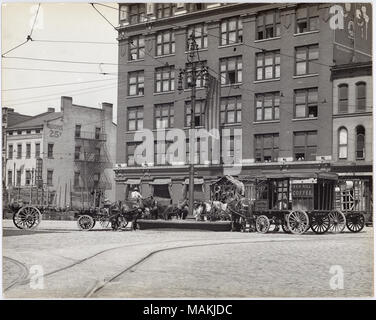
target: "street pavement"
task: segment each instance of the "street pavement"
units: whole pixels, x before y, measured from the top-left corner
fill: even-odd
[[[90,232],[79,231],[74,221],[44,221],[33,231],[16,230],[11,220],[3,220],[3,296],[9,298],[196,298],[308,297],[373,297],[373,228],[366,228],[358,234],[349,233],[316,235],[310,232],[303,235],[292,235],[281,232],[264,234],[252,233],[169,230],[110,231],[98,226]],[[44,276],[38,278],[37,273]]]

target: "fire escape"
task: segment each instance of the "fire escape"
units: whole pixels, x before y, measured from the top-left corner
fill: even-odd
[[[107,136],[105,132],[104,117],[104,113],[102,110],[101,115],[101,126],[96,127],[94,132],[75,130],[75,152],[74,156],[75,168],[75,176],[73,188],[76,195],[80,198],[82,203],[92,203],[93,199],[99,194],[103,194],[105,190],[111,189],[112,185],[109,179],[106,175],[105,169],[112,167],[108,154],[108,151],[106,146]]]

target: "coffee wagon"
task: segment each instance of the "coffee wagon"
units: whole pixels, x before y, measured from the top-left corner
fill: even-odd
[[[316,234],[322,234],[328,231],[336,233],[342,232],[346,226],[352,232],[358,232],[362,230],[364,226],[364,217],[362,213],[349,213],[348,216],[339,210],[335,209],[335,188],[339,177],[334,173],[325,172],[295,173],[266,174],[255,179],[255,185],[256,199],[254,202],[253,213],[256,218],[255,222],[257,231],[263,233],[268,232],[274,225],[274,230],[281,228],[287,233],[304,234],[310,227]]]

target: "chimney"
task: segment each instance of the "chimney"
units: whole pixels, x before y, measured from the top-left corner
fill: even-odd
[[[48,107],[48,108],[47,112],[51,112],[49,113],[55,112],[55,108],[51,107]]]

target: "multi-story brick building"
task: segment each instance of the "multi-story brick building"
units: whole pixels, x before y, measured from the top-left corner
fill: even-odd
[[[77,105],[73,104],[71,97],[61,97],[61,112],[55,112],[54,108],[49,108],[47,112],[38,115],[16,124],[7,128],[7,147],[6,182],[10,201],[20,198],[24,201],[40,202],[43,194],[44,203],[48,203],[59,207],[72,206],[77,208],[92,201],[92,194],[94,190],[103,191],[109,199],[114,200],[115,194],[112,184],[114,180],[113,167],[116,142],[116,126],[113,122],[113,109],[111,104],[103,103],[101,109]]]
[[[340,176],[340,182],[339,186],[341,193],[339,200],[342,210],[360,210],[372,213],[372,198],[373,128],[373,119],[372,115],[373,107],[373,101],[372,62],[360,62],[334,66],[332,70],[333,90],[333,156],[332,171],[337,172]]]
[[[188,36],[194,33],[200,58],[208,68],[209,74],[217,79],[220,87],[218,91],[217,116],[220,129],[242,130],[242,168],[237,178],[245,181],[249,178],[269,172],[292,171],[330,170],[333,159],[332,135],[333,131],[333,99],[331,73],[331,66],[341,62],[335,42],[335,33],[330,24],[330,4],[318,4],[208,3],[142,4],[119,4],[119,63],[117,164],[115,169],[117,185],[117,199],[123,199],[129,185],[140,184],[142,193],[170,197],[174,203],[182,198],[188,176],[188,162],[177,165],[160,164],[156,162],[143,166],[137,166],[134,161],[134,134],[143,128],[152,129],[155,136],[160,128],[181,128],[188,131],[190,118],[190,88],[181,93],[176,90],[179,70],[187,67]],[[210,162],[195,165],[196,184],[195,189],[202,192],[206,198],[210,196],[210,184],[223,175],[223,165]],[[204,107],[208,94],[199,78],[197,85],[195,125],[203,128],[211,111]],[[236,152],[234,138],[230,138],[230,153]],[[156,159],[161,157],[157,141],[154,150]]]

